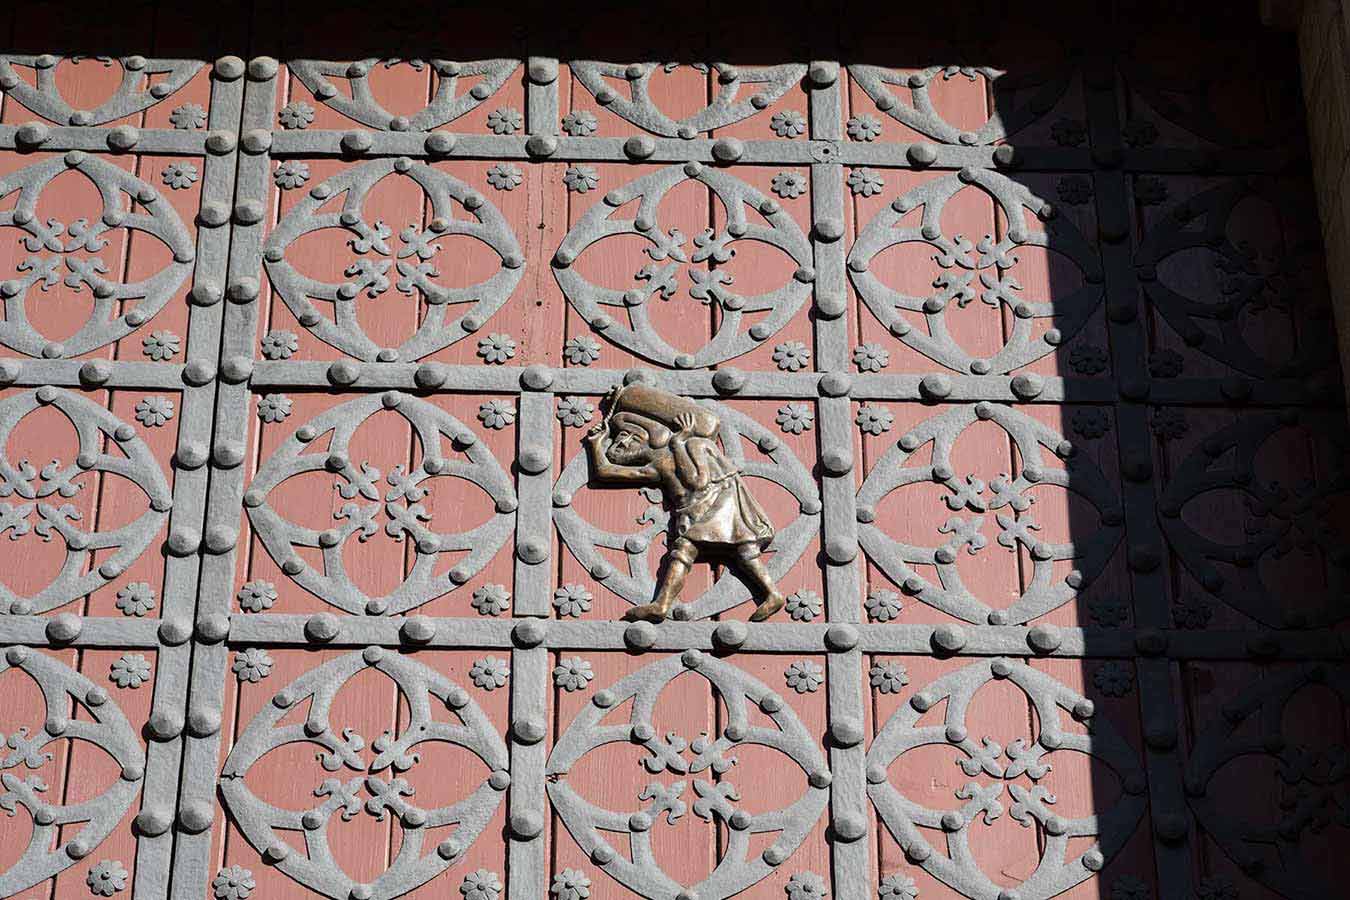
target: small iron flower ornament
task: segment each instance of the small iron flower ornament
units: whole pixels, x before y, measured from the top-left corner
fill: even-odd
[[[802,660],[790,664],[785,671],[785,678],[787,685],[798,693],[807,693],[817,691],[824,681],[825,674],[823,667],[816,663],[808,660]]]
[[[777,411],[775,421],[785,433],[800,434],[811,429],[814,423],[814,413],[809,405],[802,403],[791,403],[780,407]]]
[[[882,123],[876,118],[869,115],[851,117],[846,124],[846,130],[850,138],[857,141],[871,142],[882,134]]]
[[[168,119],[175,130],[192,130],[199,129],[205,126],[207,122],[207,112],[200,104],[190,103],[173,108]]]
[[[155,330],[142,340],[143,352],[145,356],[154,361],[166,361],[171,359],[181,350],[181,340],[177,334],[166,330]]]
[[[284,130],[306,129],[313,121],[315,116],[315,108],[303,101],[295,101],[283,107],[278,114],[278,120]]]
[[[510,107],[493,110],[487,117],[487,126],[494,134],[503,135],[513,134],[523,127],[524,121],[523,116],[520,111]]]
[[[189,162],[175,162],[167,165],[161,172],[161,177],[164,184],[175,190],[189,189],[199,178],[199,174],[195,165]]]
[[[500,430],[514,423],[517,409],[508,401],[499,399],[492,399],[480,405],[477,415],[478,420],[486,427],[495,430]]]
[[[212,882],[212,892],[216,900],[248,900],[257,885],[251,870],[238,865],[232,865],[220,869]]]
[[[597,131],[598,121],[594,113],[587,110],[579,110],[564,116],[561,121],[562,129],[569,135],[575,137],[583,137],[592,135]]]
[[[562,689],[570,693],[585,689],[594,677],[594,673],[590,662],[579,657],[561,658],[560,664],[553,669],[553,675],[555,684]]]
[[[584,586],[576,584],[567,584],[555,590],[553,604],[560,617],[579,617],[591,609],[593,596]]]
[[[788,199],[795,199],[807,191],[807,180],[801,173],[793,171],[786,171],[774,175],[771,181],[771,190],[779,196]]]
[[[273,174],[274,183],[285,191],[302,187],[310,177],[310,170],[308,164],[299,160],[286,160],[279,164]]]
[[[805,117],[801,112],[794,110],[786,110],[775,113],[770,120],[770,127],[774,134],[780,137],[791,138],[799,136],[805,133],[807,125]]]
[[[576,165],[568,168],[564,173],[563,180],[569,191],[580,193],[586,193],[596,188],[599,183],[599,176],[597,170],[590,166],[582,165]]]
[[[564,344],[563,355],[567,362],[574,365],[588,366],[599,359],[601,347],[598,341],[588,336],[583,335],[568,339]]]
[[[86,876],[86,882],[92,893],[103,896],[110,896],[126,889],[129,876],[128,872],[120,861],[114,860],[104,860],[91,867]]]

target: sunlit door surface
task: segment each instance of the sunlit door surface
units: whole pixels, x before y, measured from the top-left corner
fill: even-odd
[[[90,17],[39,4],[6,19],[0,79],[0,898],[268,898],[969,900],[1334,898],[1347,842],[1346,426],[1293,38],[1259,26],[1253,3],[1202,11],[1078,3],[1032,25],[1014,8],[587,9],[553,21],[512,6],[307,9],[262,2],[201,8],[119,2]],[[751,593],[732,568],[696,563],[670,622],[626,624],[623,612],[652,598],[672,516],[660,492],[593,483],[583,443],[612,387],[639,382],[698,400],[721,419],[719,441],[777,530],[764,561],[788,602],[771,622],[750,623]]]

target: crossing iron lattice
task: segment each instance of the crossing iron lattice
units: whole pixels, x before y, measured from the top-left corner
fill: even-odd
[[[1293,61],[1283,37],[1239,28],[1202,41],[1103,5],[1119,33],[1004,23],[998,39],[964,27],[946,36],[858,11],[784,10],[840,39],[768,44],[740,15],[672,22],[612,10],[571,28],[509,30],[487,13],[421,19],[348,9],[329,12],[345,39],[296,38],[299,11],[259,9],[231,50],[303,45],[297,54],[173,53],[177,12],[137,7],[122,56],[0,55],[0,495],[0,684],[0,896],[293,897],[646,898],[985,898],[1332,896],[1346,817],[1345,418]],[[768,567],[791,598],[778,621],[747,624],[748,591],[732,572],[707,571],[663,626],[619,622],[625,608],[649,599],[669,517],[658,494],[590,487],[580,439],[611,386],[644,380],[717,409],[725,451],[767,496],[777,532]],[[399,52],[450,53],[413,59],[339,52],[393,28]],[[91,53],[123,38],[90,35]],[[21,26],[12,47],[44,36]]]

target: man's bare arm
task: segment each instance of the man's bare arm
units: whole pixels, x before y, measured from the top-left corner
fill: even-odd
[[[644,484],[655,484],[660,482],[659,473],[651,466],[634,467],[614,465],[604,456],[602,444],[606,434],[602,431],[593,431],[584,438],[583,442],[586,446],[592,471],[595,477],[601,480],[619,483]]]

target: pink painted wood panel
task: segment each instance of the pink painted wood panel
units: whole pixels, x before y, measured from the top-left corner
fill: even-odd
[[[407,473],[419,469],[426,455],[407,421],[394,411],[382,410],[364,421],[349,444],[349,455],[356,466],[365,461],[381,473],[381,489],[388,489],[387,477],[398,468]],[[344,544],[344,568],[354,583],[368,597],[377,599],[393,593],[411,570],[412,558],[405,539],[392,538],[383,528],[384,516],[378,515],[379,527],[366,541],[355,535]],[[320,530],[340,527],[344,508],[350,501],[337,491],[341,479],[324,469],[289,478],[269,494],[269,505],[298,526]],[[425,526],[444,532],[470,531],[494,515],[493,500],[479,487],[459,477],[436,477],[422,483],[430,493],[420,501],[429,517]],[[333,609],[326,602],[304,590],[281,571],[279,564],[247,527],[241,539],[249,537],[250,552],[238,554],[237,589],[257,580],[275,585],[279,595],[268,613],[310,613]],[[459,586],[445,580],[445,592],[414,611],[426,615],[469,616],[478,614],[471,605],[472,594],[487,583],[511,587],[513,568],[512,542],[509,538],[479,573]],[[333,408],[342,400],[315,393],[292,393],[292,414],[282,422],[264,423],[252,416],[254,473],[309,420]],[[498,460],[509,460],[514,453],[515,427],[499,430],[485,429],[477,419],[479,401],[492,398],[455,395],[435,397],[432,402],[469,428]],[[466,554],[461,551],[439,553],[434,574],[443,578]],[[325,571],[321,549],[295,546],[296,553],[318,571]],[[305,452],[326,456],[331,433],[309,444]]]
[[[273,749],[254,764],[244,781],[256,795],[285,810],[307,810],[323,800],[313,792],[329,777],[346,781],[360,774],[345,767],[330,773],[316,760],[317,745],[302,742]],[[334,729],[350,729],[364,739],[363,761],[369,765],[375,754],[370,745],[384,733],[401,736],[407,724],[407,700],[391,679],[369,667],[343,685],[329,714]],[[461,801],[481,785],[490,772],[480,759],[465,749],[428,741],[416,747],[417,759],[406,772],[373,772],[384,780],[402,776],[415,792],[409,801],[427,809]],[[373,882],[398,854],[400,827],[388,811],[382,819],[363,807],[348,820],[336,813],[330,821],[327,836],[335,862],[351,879]],[[335,649],[318,651],[270,649],[268,653],[274,663],[264,680],[256,684],[231,678],[226,691],[225,721],[231,723],[221,747],[222,765],[239,734],[269,705],[276,690],[312,669],[352,651]],[[500,836],[505,825],[506,807],[504,801],[460,862],[407,896],[441,896],[457,887],[465,872],[482,868],[504,874],[504,843]],[[485,691],[474,687],[469,671],[480,655],[467,651],[420,651],[412,656],[468,691],[474,704],[495,723],[507,720],[508,689]],[[290,897],[298,889],[295,883],[265,863],[234,826],[220,818],[215,833],[214,854],[222,866],[239,864],[254,872],[259,889]],[[423,851],[434,853],[436,845],[453,833],[454,825],[427,829]],[[309,705],[305,702],[278,722],[278,727],[303,721]],[[433,721],[454,723],[454,715],[433,703]],[[304,846],[301,833],[280,833],[295,846]]]
[[[35,767],[22,766],[7,773],[19,779],[39,778],[46,788],[42,796],[55,805],[73,805],[92,801],[121,779],[121,770],[115,760],[101,748],[87,741],[63,736],[46,745]],[[94,685],[103,689],[126,717],[137,737],[150,712],[155,667],[158,661],[153,651],[133,651],[149,665],[151,681],[121,688],[109,678],[112,665],[124,656],[122,650],[39,651],[89,679]],[[91,870],[105,861],[116,861],[128,874],[128,885],[135,877],[136,840],[132,823],[138,808],[134,802],[96,851],[50,880],[14,895],[19,900],[49,900],[54,897],[84,897],[90,895],[86,880]],[[49,710],[35,679],[13,666],[0,675],[0,691],[6,699],[0,724],[0,733],[19,741],[42,732],[44,722],[54,716],[85,722],[93,721],[88,708],[68,697],[66,707]],[[0,816],[0,866],[9,869],[28,847],[34,825],[25,809],[15,814]],[[82,826],[74,823],[60,828],[54,842],[54,848],[73,838]]]
[[[600,380],[633,368],[661,368],[605,337],[563,297],[550,262],[563,239],[606,194],[671,164],[466,157],[430,165],[480,193],[505,219],[523,249],[523,277],[502,306],[474,333],[422,360],[512,375],[535,363]],[[893,66],[901,75],[954,64],[933,76],[928,92],[939,116],[973,132],[1030,106],[1037,120],[1004,141],[1077,158],[1085,166],[1096,62],[1047,32],[1001,21],[985,35],[953,29],[940,39],[912,17],[849,13],[838,21],[850,61]],[[1069,464],[1047,452],[1045,466],[1097,468],[1114,489],[1136,491],[1129,528],[1151,534],[1149,490],[1161,491],[1209,439],[1267,410],[1184,405],[1157,396],[1137,408],[1117,401],[1114,382],[1130,365],[1119,322],[1099,303],[1083,328],[1017,373],[1067,381],[1064,402],[1017,403],[1019,414],[1071,440],[1076,451]],[[1178,55],[1175,27],[1147,34],[1121,58],[1119,111],[1127,153],[1210,151],[1283,137],[1290,105],[1229,41],[1196,38]],[[1265,178],[1264,195],[1243,200],[1222,234],[1244,253],[1270,302],[1245,309],[1235,335],[1276,367],[1310,356],[1328,322],[1290,300],[1324,294],[1315,218],[1298,178]],[[275,3],[252,9],[252,27],[281,58],[312,56],[320,31],[326,57],[359,58],[394,44],[412,54],[441,42],[461,48],[467,35],[522,61],[527,47],[514,9],[371,15],[367,28],[336,15],[337,27]],[[650,9],[607,11],[603,23],[580,19],[559,28],[554,40],[576,59],[697,59],[730,46],[734,63],[745,66],[802,58],[745,9],[665,18]],[[1098,220],[1095,173],[997,169],[1006,178],[1055,204],[1059,219],[1144,282],[1148,268],[1133,268],[1141,245],[1177,220],[1176,206],[1235,179],[1200,175],[1152,175],[1133,165],[1123,176],[1131,201],[1123,235]],[[1210,597],[1175,548],[1162,545],[1161,586],[1135,595],[1124,542],[1102,572],[1036,624],[1088,629],[1087,640],[1116,641],[1108,626],[1129,627],[1169,603],[1177,629],[1190,629],[1201,616],[1211,629],[1254,629],[1260,623]],[[1012,786],[1038,783],[1054,794],[1053,812],[1066,818],[1115,804],[1124,790],[1119,773],[1083,754],[1051,752],[1047,776],[1007,779],[1002,812],[969,829],[975,861],[1000,889],[1013,889],[1033,872],[1048,843],[1040,825],[1023,826],[1012,813]],[[874,345],[887,354],[880,376],[919,376],[944,368],[908,347],[869,310],[850,283],[843,323],[825,324],[809,302],[755,349],[718,366],[775,375],[790,367],[779,350],[800,341],[810,356],[798,373],[824,369],[817,335],[837,325],[848,334],[848,349]],[[703,347],[723,321],[689,291],[698,276],[730,276],[738,294],[771,290],[791,277],[793,263],[768,246],[740,243],[732,260],[683,265],[671,297],[654,296],[645,305],[653,324],[681,352]],[[1134,659],[1017,659],[1095,705],[1093,725],[1064,724],[1074,734],[1117,731],[1143,762],[1145,704]],[[370,394],[366,388],[241,389],[249,400],[238,434],[248,450],[239,471],[245,487],[302,425]],[[809,610],[811,594],[833,611],[857,608],[871,592],[900,593],[903,611],[865,628],[962,624],[968,633],[984,629],[903,592],[874,560],[859,559],[857,597],[830,595],[821,538],[815,534],[777,583]],[[1173,698],[1184,720],[1178,756],[1185,759],[1231,703],[1294,668],[1225,660],[1176,664]],[[468,554],[442,553],[434,573],[446,590],[411,612],[469,622],[519,617],[513,530],[480,572],[455,585],[449,571]],[[864,700],[864,753],[892,717],[935,680],[968,666],[988,665],[977,655],[956,658],[866,652],[859,685]],[[226,664],[219,765],[283,686],[354,649],[259,645],[270,669],[260,683],[240,680]],[[550,683],[542,744],[546,756],[591,706],[598,691],[672,655],[596,648],[548,649],[548,668],[586,663],[594,677],[576,692]],[[820,666],[831,679],[852,678],[849,654],[721,653],[717,658],[768,686],[826,752],[828,682],[799,693],[786,682],[790,664]],[[1136,328],[1153,378],[1253,378],[1209,342],[1225,326],[1205,321],[1208,338],[1184,335],[1153,306],[1143,304]],[[452,416],[487,449],[513,486],[525,481],[513,463],[521,444],[539,437],[517,419],[492,428],[485,405],[516,415],[527,401],[518,393],[470,392],[455,384],[416,396]],[[205,56],[216,41],[173,24],[174,11],[139,5],[105,23],[71,18],[48,7],[35,21],[49,35],[71,28],[71,47],[100,35],[114,46],[152,36],[153,50]],[[1299,421],[1268,441],[1240,482],[1297,486],[1337,478],[1339,454],[1314,419]],[[813,385],[791,400],[752,395],[719,401],[772,434],[820,485],[823,407]],[[635,811],[653,781],[667,789],[677,776],[644,768],[638,742],[614,742],[584,758],[565,780],[599,805]],[[980,531],[987,540],[957,557],[965,588],[996,611],[1029,590],[1034,562],[1026,546],[1004,547],[993,510]],[[305,616],[336,611],[285,574],[243,515],[227,591],[278,595],[265,613]],[[133,424],[171,483],[183,402],[190,391],[122,389],[79,392]],[[679,884],[693,884],[713,872],[730,834],[693,813],[692,776],[682,798],[691,808],[675,822],[662,818],[652,831],[657,863]],[[855,489],[903,434],[965,401],[946,402],[853,399],[848,414],[888,423],[848,433]],[[367,762],[372,742],[413,722],[414,699],[372,668],[342,689],[331,720],[363,736]],[[1295,546],[1255,563],[1293,627],[1325,612],[1328,581],[1322,551]],[[805,790],[805,774],[765,747],[740,745],[727,772],[708,777],[740,790],[739,805],[751,813],[791,804]],[[329,835],[340,868],[358,881],[375,881],[398,856],[402,831],[391,815],[335,816]],[[875,508],[875,528],[905,543],[937,547],[953,529],[944,485],[920,483],[890,495]],[[246,777],[249,788],[287,810],[313,807],[325,777],[313,744],[299,742],[270,752]],[[360,425],[347,452],[377,470],[380,493],[393,486],[388,476],[418,470],[429,454],[405,419],[381,409]],[[932,808],[956,809],[972,780],[955,766],[962,755],[947,745],[908,753],[886,773],[892,785]],[[470,674],[487,656],[510,659],[512,650],[385,650],[406,655],[461,685],[506,740],[517,709],[510,680],[491,691]],[[692,741],[723,730],[728,708],[701,677],[684,671],[661,696],[652,717],[657,731]],[[483,868],[522,893],[513,865],[506,793],[481,836],[458,862],[408,896],[455,896],[467,873]],[[421,808],[453,803],[482,784],[484,765],[465,751],[425,746],[406,775]],[[415,553],[381,527],[344,545],[345,567],[357,587],[376,599],[394,592],[412,570]],[[1103,527],[1102,511],[1073,492],[1044,484],[1027,489],[1035,504],[1015,515],[1038,539],[1067,544]],[[289,520],[315,531],[338,527],[350,515],[339,477],[322,470],[292,479],[273,491],[267,502]],[[994,680],[979,692],[965,719],[973,737],[1034,744],[1043,726],[1026,694]],[[392,116],[412,116],[435,96],[443,77],[428,59],[379,59],[369,64],[369,89]],[[1088,280],[1064,254],[1025,246],[986,275],[1016,279],[1021,299],[1061,300]],[[717,169],[755,187],[809,234],[817,194],[809,164],[748,164]],[[1166,893],[1155,874],[1152,812],[1102,871],[1064,895],[1139,900],[1118,889],[1136,877],[1151,894]],[[620,618],[632,600],[617,594],[551,532],[547,590],[587,594],[584,626]],[[872,196],[844,188],[844,252],[895,198],[956,170],[929,171],[884,166],[842,168],[841,179],[868,167],[885,185]],[[1158,282],[1218,310],[1234,295],[1234,270],[1215,263],[1215,247],[1194,248],[1157,265]],[[310,893],[265,861],[219,808],[210,839],[211,873],[217,866],[246,866],[256,880],[255,897],[301,897]],[[1255,819],[1277,820],[1288,808],[1275,755],[1241,762],[1210,789],[1238,796],[1233,809]],[[79,742],[58,742],[53,758],[37,768],[52,794],[76,803],[118,775],[104,754]],[[791,892],[793,876],[820,873],[828,881],[845,853],[821,816],[787,863],[741,896],[817,900]],[[1030,212],[1014,222],[974,185],[949,202],[940,223],[945,236],[998,240],[1017,229],[1040,233],[1048,227]],[[522,63],[492,97],[443,129],[480,138],[494,132],[525,140],[524,116],[532,90]],[[1014,478],[1025,463],[1006,433],[989,421],[970,426],[953,449],[957,478]],[[612,237],[580,254],[572,269],[599,286],[644,289],[650,259],[640,237]],[[356,320],[380,347],[397,347],[429,314],[417,294],[390,285],[376,296],[359,296]],[[626,534],[641,528],[658,500],[627,487],[586,486],[572,498],[570,510],[599,529]],[[589,897],[616,900],[634,894],[605,874],[546,802],[541,840],[549,876],[583,870],[592,880]],[[657,214],[661,233],[693,239],[726,227],[728,213],[711,189],[689,180],[666,194]],[[390,244],[429,225],[433,212],[411,179],[391,174],[366,197],[364,219],[390,228]],[[1283,713],[1292,752],[1345,743],[1341,700],[1312,687]],[[432,530],[467,530],[493,515],[492,500],[479,487],[455,478],[432,478],[422,505]],[[1206,493],[1190,501],[1179,518],[1198,533],[1238,546],[1252,533],[1253,515],[1239,488]],[[1008,306],[949,304],[944,316],[952,338],[978,358],[992,357],[1009,339],[1018,321]],[[720,85],[716,67],[654,64],[651,98],[677,120],[708,105]],[[139,490],[120,478],[85,474],[71,503],[83,522],[107,530],[129,521],[145,502]],[[924,899],[963,896],[909,860],[868,804],[869,896],[888,875],[914,878]],[[775,134],[774,115],[809,117],[814,90],[797,82],[751,117],[698,137],[733,138],[795,148],[811,135]],[[58,610],[124,620],[117,593],[133,583],[149,584],[158,600],[144,618],[160,616],[165,572],[157,534],[152,548],[109,585]],[[202,182],[180,190],[165,182],[165,167],[204,161],[179,155],[101,154],[153,186],[195,237]],[[284,330],[296,335],[290,362],[333,363],[346,355],[313,336],[263,276],[256,342]],[[134,878],[136,804],[97,852],[22,899],[88,896],[87,872],[102,859],[119,859]],[[297,240],[286,257],[305,275],[340,283],[361,256],[340,227]],[[553,412],[578,409],[587,422],[549,420],[547,480],[583,451],[580,438],[600,415],[600,392],[550,395]],[[871,271],[889,287],[924,297],[944,271],[926,243],[892,248],[872,261]],[[139,688],[114,688],[108,674],[123,649],[51,652],[107,689],[139,730],[149,717],[153,682]],[[89,292],[59,283],[30,292],[30,317],[54,342],[73,333],[88,310]],[[558,75],[558,123],[571,113],[595,116],[597,138],[622,140],[643,133],[589,93],[565,60]],[[76,445],[56,409],[39,409],[10,437],[6,455],[71,459]],[[58,542],[0,540],[21,565],[0,565],[0,581],[22,594],[49,582],[65,555]],[[464,237],[441,238],[433,262],[439,284],[478,283],[501,266],[490,248]],[[298,157],[308,176],[294,189],[268,186],[268,232],[309,197],[314,186],[369,163],[319,154]],[[864,117],[875,118],[882,142],[933,142],[882,112],[845,68],[840,74],[840,122],[811,124],[831,132]],[[144,278],[168,262],[168,251],[144,235],[120,231],[97,254],[124,282]],[[73,106],[97,106],[114,88],[121,69],[90,57],[59,62],[56,77]],[[311,131],[370,129],[319,101],[285,63],[275,81],[275,109],[310,109]],[[189,335],[186,296],[190,278],[152,323],[84,358],[139,363],[151,329]],[[78,173],[64,172],[44,195],[37,214],[67,225],[97,215],[97,192]],[[1275,897],[1238,869],[1214,837],[1191,830],[1194,873],[1239,884],[1243,897]],[[41,725],[41,697],[13,670],[0,675],[0,733]],[[1152,473],[1127,487],[1118,446],[1123,420],[1141,411],[1152,434]],[[213,78],[206,66],[172,100],[105,126],[171,127],[174,106],[210,103]],[[786,489],[749,479],[770,517],[781,530],[802,514]],[[15,860],[30,828],[23,816],[0,817],[0,872]],[[781,6],[774,15],[816,41],[815,24],[838,12]],[[139,406],[152,397],[172,402],[175,415],[159,428],[137,421]],[[728,572],[716,565],[697,565],[684,591],[692,601]],[[817,418],[798,434],[777,421],[787,402],[800,403]],[[904,666],[906,683],[894,693],[872,685],[873,666]],[[53,158],[53,153],[0,153],[0,175]],[[1328,871],[1337,859],[1335,841],[1322,835],[1304,836]],[[484,362],[479,340],[498,340],[513,347],[509,361]],[[30,254],[0,240],[0,279]],[[9,126],[35,118],[9,98],[0,103],[0,121]],[[597,360],[565,355],[568,342],[596,341]],[[797,198],[774,187],[787,172],[807,183]],[[1278,517],[1298,542],[1306,523],[1282,507]],[[511,599],[503,611],[472,602],[499,589]],[[564,179],[593,168],[598,184],[585,192]],[[1158,86],[1192,85],[1199,100],[1173,107],[1178,92]],[[249,15],[222,34],[245,47]],[[743,621],[754,607],[747,602],[715,616]],[[665,537],[657,537],[646,565],[656,575]],[[607,563],[627,570],[624,550],[602,550]],[[324,570],[318,549],[297,549],[309,566]],[[973,61],[1008,71],[1008,77],[961,66]],[[305,451],[323,457],[330,450],[322,434]],[[1032,337],[1040,340],[1056,320],[1036,319]],[[931,584],[941,580],[934,565],[914,567]],[[229,609],[237,622],[253,611],[236,599]],[[1053,580],[1064,579],[1075,561],[1056,562]],[[919,724],[937,724],[944,704],[927,711]],[[263,421],[260,410],[287,409],[280,421]],[[748,440],[741,449],[754,461],[766,456]],[[610,711],[609,722],[628,721],[625,705]],[[250,649],[229,638],[227,658]],[[910,461],[922,466],[932,450],[922,447]],[[519,175],[508,191],[498,187],[502,175]],[[912,327],[926,329],[922,314],[908,314]],[[328,200],[325,213],[340,209],[344,197]],[[754,858],[773,837],[752,842]]]

